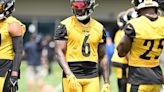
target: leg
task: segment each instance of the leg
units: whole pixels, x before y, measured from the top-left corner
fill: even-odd
[[[126,92],[126,91],[127,86],[126,88],[127,81],[127,76],[126,78],[127,74],[127,68],[118,67],[114,67],[113,65],[113,70],[117,77],[118,82],[118,86],[119,92]]]
[[[34,67],[32,66],[27,66],[27,77],[28,83],[27,84],[28,88],[28,92],[33,92],[34,90],[35,83],[34,80],[34,75],[35,77],[34,72]]]
[[[4,85],[5,79],[5,77],[0,77],[0,92],[3,92]]]
[[[99,92],[100,90],[100,88],[99,77],[95,77],[97,78],[84,79],[80,80],[80,83],[83,83],[83,92]]]
[[[41,79],[39,79],[37,84],[38,88],[38,92],[42,92],[44,85],[43,80]]]
[[[129,84],[128,82],[127,87],[127,92],[160,92],[161,85],[151,85],[153,84],[145,85],[137,85]]]
[[[128,83],[127,86],[127,92],[140,92],[138,91],[139,85],[133,85]]]
[[[126,87],[127,79],[125,78],[121,78],[123,79],[118,79],[118,82],[119,92],[126,92]]]
[[[34,84],[34,80],[31,79],[31,81],[29,78],[28,83],[28,92],[33,92],[35,83]]]
[[[38,92],[42,92],[43,90],[44,84],[43,79],[42,66],[36,66],[35,69],[36,67],[35,78],[37,81]]]
[[[69,88],[68,82],[66,78],[63,78],[63,92],[71,92]],[[82,86],[81,88],[80,86],[77,92],[84,92],[82,90]],[[93,91],[89,91],[87,92],[91,92]]]
[[[139,87],[139,91],[137,92],[160,92],[161,86],[163,85],[159,84],[158,85],[154,84],[148,84],[146,85],[140,85]]]
[[[160,90],[162,86],[162,84],[157,84],[159,85],[151,85],[153,88],[151,92],[160,92]],[[163,90],[162,92],[164,92]]]

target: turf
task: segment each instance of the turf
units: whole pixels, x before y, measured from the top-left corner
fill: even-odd
[[[52,75],[49,76],[45,76],[43,79],[44,83],[44,85],[52,85],[54,88],[58,86],[59,88],[59,90],[57,92],[62,92],[61,85],[58,84],[61,84],[62,80],[61,82],[62,71],[58,64],[57,63],[53,63],[53,71]],[[27,66],[25,62],[22,62],[21,69],[21,79],[19,81],[19,91],[17,92],[27,92],[27,85],[26,70]],[[110,79],[111,86],[112,92],[118,92],[116,81],[116,78],[114,73],[112,73]],[[35,88],[34,92],[38,92],[37,86],[35,86]],[[57,91],[53,91],[55,92]]]

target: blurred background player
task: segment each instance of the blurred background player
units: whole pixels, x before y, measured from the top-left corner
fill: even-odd
[[[159,92],[163,82],[161,69],[159,65],[159,57],[163,46],[162,44],[164,40],[164,19],[157,15],[159,6],[158,3],[154,0],[132,0],[133,5],[134,4],[139,17],[131,20],[125,26],[124,30],[125,34],[121,40],[117,48],[118,50],[118,55],[121,57],[126,56],[130,50],[130,52],[128,56],[129,57],[128,64],[129,65],[128,72],[128,79],[127,92]]]
[[[118,54],[118,52],[116,48],[112,58],[112,64],[113,68],[112,68],[116,74],[118,83],[119,92],[126,92],[126,87],[127,79],[128,75],[127,77],[128,72],[127,74],[128,69],[127,71],[128,67],[128,56],[123,57],[119,57]],[[117,19],[117,24],[119,28],[119,29],[116,34],[115,36],[114,43],[115,41],[115,46],[117,47],[120,41],[124,34],[124,33],[123,29],[125,25],[127,22],[128,21],[133,18],[136,18],[137,16],[137,14],[135,10],[133,9],[135,8],[131,8],[126,11],[121,12],[118,16]]]
[[[120,58],[118,55],[118,53],[116,49],[115,49],[114,53],[112,57],[112,67],[113,65],[112,69],[116,75],[117,77],[118,86],[119,92],[126,92],[126,79],[127,81],[126,77],[127,79],[126,72],[127,74],[126,70],[128,66],[127,64],[128,62],[127,63],[127,58],[125,57]],[[126,23],[126,18],[125,11],[124,11],[120,13],[117,18],[117,24],[119,28],[120,29],[116,32],[115,36],[114,41],[115,46],[117,47],[118,43],[123,35],[124,33],[124,31],[122,31],[123,28]]]
[[[37,39],[37,35],[36,34],[32,34],[30,37],[30,41],[25,44],[25,56],[27,60],[27,72],[28,88],[28,92],[34,92],[35,87],[35,83],[37,83],[37,86],[39,90],[39,92],[42,92],[43,86],[43,71],[42,71],[43,69],[41,59],[41,54],[42,50],[41,39]]]
[[[163,17],[164,15],[164,0],[156,0],[159,4],[159,11],[161,16]]]
[[[103,25],[98,22],[92,18],[91,19],[91,14],[93,13],[95,6],[96,8],[95,0],[71,0],[70,2],[71,6],[74,16],[69,17],[63,21],[61,23],[58,27],[57,31],[56,32],[56,41],[55,46],[56,44],[55,50],[57,54],[58,62],[63,70],[63,86],[64,92],[99,92],[100,88],[99,78],[98,71],[98,60],[101,60],[100,64],[102,64],[103,75],[104,81],[104,85],[102,89],[102,92],[110,92],[109,75],[109,69],[107,57],[105,52],[106,34]]]
[[[14,9],[15,0],[0,0],[0,29],[1,27],[0,34],[0,92],[16,92],[18,89],[18,81],[20,69],[22,55],[23,47],[23,36],[25,32],[25,25],[23,24],[18,20],[12,16],[10,15],[13,13]]]
[[[55,47],[55,44],[53,38],[53,36],[49,34],[45,36],[42,42],[43,47],[42,54],[42,61],[44,62],[45,66],[46,70],[47,68],[48,75],[51,75],[53,71],[52,70],[53,61],[55,60],[54,53],[55,55],[55,49],[54,51]]]

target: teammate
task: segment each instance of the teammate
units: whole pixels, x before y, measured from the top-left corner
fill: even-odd
[[[0,0],[0,36],[0,92],[16,92],[17,89],[18,91],[18,84],[19,72],[21,61],[23,46],[23,35],[25,31],[25,25],[24,25],[18,20],[12,16],[11,15],[14,9],[15,0]]]
[[[134,19],[130,20],[124,28],[125,34],[121,40],[117,48],[118,52],[118,55],[121,57],[126,56],[129,51],[130,53],[128,57],[129,57],[128,66],[129,64],[128,79],[127,92],[159,92],[162,84],[163,83],[162,78],[162,73],[161,69],[159,65],[159,59],[160,53],[163,47],[164,35],[164,19],[157,15],[158,8],[159,6],[157,2],[153,0],[132,0],[133,5],[134,4],[137,11],[139,17]]]
[[[119,92],[126,92],[127,75],[128,63],[128,56],[123,57],[119,57],[118,54],[118,52],[116,48],[112,58],[112,64],[113,68],[112,68],[114,71],[116,75],[118,80],[118,84]],[[121,38],[124,34],[123,27],[125,26],[126,22],[133,18],[136,18],[137,16],[137,14],[135,10],[133,9],[135,8],[131,8],[126,11],[124,11],[119,14],[118,13],[117,22],[119,29],[116,33],[114,41],[116,46],[118,45],[121,39]]]
[[[126,70],[128,65],[127,66],[127,61],[126,57],[120,58],[118,55],[118,53],[116,49],[115,50],[113,56],[111,60],[112,60],[112,66],[113,66],[112,68],[117,77],[119,92],[126,92],[126,78],[127,78],[126,74]],[[126,16],[125,11],[124,11],[120,13],[117,18],[117,23],[119,27],[119,29],[116,33],[114,40],[115,47],[116,45],[117,47],[119,40],[120,42],[120,40],[124,33],[124,31],[122,31],[123,28],[126,23],[127,19]]]
[[[69,17],[61,22],[56,32],[56,50],[57,56],[59,60],[58,62],[63,70],[63,88],[64,92],[99,92],[100,88],[99,78],[98,73],[98,60],[101,60],[100,64],[102,65],[103,71],[104,85],[102,89],[102,92],[110,92],[109,87],[110,89],[109,76],[109,69],[107,57],[105,51],[105,45],[106,36],[105,31],[103,25],[96,21],[95,19],[91,18],[91,14],[93,13],[95,6],[96,8],[95,0],[71,0],[70,2],[71,6],[74,16]]]
[[[157,0],[157,1],[159,4],[159,13],[162,18],[164,15],[164,0]]]
[[[164,0],[157,0],[159,4],[159,10],[161,17],[163,17],[164,19]],[[164,64],[164,47],[160,56],[160,62],[162,69],[163,72],[164,70],[163,71]],[[164,92],[164,84],[163,84],[161,89],[160,92]],[[164,74],[163,76],[163,81],[164,79]]]

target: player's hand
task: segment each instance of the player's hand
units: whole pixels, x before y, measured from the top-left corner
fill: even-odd
[[[110,84],[107,83],[103,85],[101,92],[110,92],[111,88],[110,90]]]
[[[13,76],[11,76],[9,80],[9,84],[11,85],[9,85],[11,92],[16,92],[18,89],[18,78]]]
[[[68,76],[67,74],[67,79],[69,83],[69,87],[71,91],[72,92],[76,92],[80,86],[79,81],[78,83],[76,76],[75,78],[74,74],[69,74]]]

